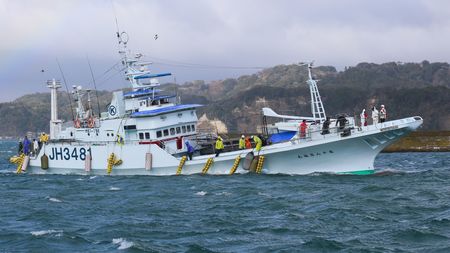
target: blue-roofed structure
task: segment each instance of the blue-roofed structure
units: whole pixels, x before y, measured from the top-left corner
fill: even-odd
[[[196,104],[179,104],[181,105],[176,105],[164,107],[153,110],[140,111],[132,113],[130,117],[148,117],[155,116],[172,112],[185,110],[192,109],[203,106],[204,105]]]
[[[155,78],[160,77],[169,76],[172,74],[170,73],[162,73],[158,74],[151,74],[143,75],[135,76],[134,79],[136,80],[140,79]]]

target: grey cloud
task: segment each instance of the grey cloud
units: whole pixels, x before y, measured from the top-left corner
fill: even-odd
[[[119,21],[120,30],[126,30],[130,35],[130,48],[145,53],[148,58],[160,58],[186,62],[216,65],[249,66],[270,66],[315,59],[318,65],[335,65],[339,67],[357,64],[361,61],[383,62],[388,61],[419,61],[426,59],[433,61],[448,61],[450,54],[448,46],[450,35],[450,1],[433,0],[376,0],[307,1],[287,0],[272,1],[240,0],[215,1],[201,0],[192,1],[176,0],[146,1],[142,0],[114,0],[113,5]],[[59,57],[71,82],[90,83],[90,75],[86,69],[85,56],[89,55],[97,73],[101,73],[118,60],[115,33],[114,13],[110,0],[86,1],[27,0],[23,1],[0,0],[0,24],[4,37],[0,45],[0,86],[2,90],[0,100],[9,100],[22,94],[45,90],[41,85],[43,77],[39,69],[46,68],[48,77],[58,74],[55,58]],[[223,69],[191,69],[154,64],[155,71],[171,71],[176,73],[179,82],[197,79],[211,80],[237,76],[251,71],[235,71]],[[118,77],[113,77],[110,83],[101,88],[118,88],[127,84]],[[160,36],[156,42],[153,37],[156,33]],[[21,71],[26,71],[27,75],[22,75]]]

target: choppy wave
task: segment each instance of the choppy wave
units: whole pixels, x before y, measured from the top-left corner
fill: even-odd
[[[200,192],[196,192],[195,195],[200,196],[204,196],[208,193],[205,191],[198,191]]]
[[[377,174],[368,176],[337,175],[320,173],[306,176],[266,175],[203,176],[197,175],[178,177],[151,177],[133,176],[127,177],[52,175],[17,175],[13,173],[15,167],[7,162],[7,153],[0,153],[0,169],[1,215],[0,224],[1,252],[39,252],[43,250],[50,252],[114,252],[118,251],[155,252],[450,252],[450,197],[450,154],[420,154],[381,154],[376,161]]]
[[[61,230],[42,230],[38,231],[34,231],[30,232],[33,236],[41,236],[53,234],[58,235],[60,235],[64,232]]]
[[[59,203],[63,202],[63,201],[57,198],[47,196],[46,198],[50,201],[53,202]]]
[[[118,245],[118,250],[124,250],[130,248],[134,246],[134,243],[126,240],[122,238],[116,238],[112,240],[112,243]]]

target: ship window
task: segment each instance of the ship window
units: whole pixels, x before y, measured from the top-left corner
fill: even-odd
[[[164,135],[164,136],[168,136],[169,135],[169,131],[170,130],[166,129],[163,131]]]
[[[191,125],[192,129],[192,131],[195,131],[195,125]]]
[[[136,125],[125,125],[124,128],[124,130],[136,130]]]
[[[182,133],[186,133],[186,126],[182,126]]]
[[[162,136],[162,131],[161,130],[156,132],[157,138],[163,137]]]
[[[108,138],[109,137],[109,133],[107,133]]]
[[[151,133],[147,132],[145,134],[145,139],[150,139],[150,134]]]
[[[181,133],[181,128],[179,127],[176,128],[176,133],[179,134]]]
[[[139,133],[139,139],[144,139],[144,133]]]
[[[178,117],[182,117],[182,113],[178,113],[177,117],[178,115]]]
[[[175,128],[170,128],[170,133],[171,135],[175,135]]]
[[[191,130],[191,126],[189,124],[187,127],[187,132],[190,132]]]

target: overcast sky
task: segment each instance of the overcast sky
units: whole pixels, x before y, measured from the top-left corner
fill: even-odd
[[[53,77],[61,79],[56,59],[60,62],[69,85],[92,86],[91,77],[86,59],[88,55],[100,89],[116,89],[128,85],[119,75],[111,76],[115,69],[102,76],[104,72],[118,61],[115,16],[117,17],[120,30],[129,33],[129,48],[136,52],[140,52],[153,62],[155,71],[173,72],[178,83],[193,80],[215,80],[257,72],[257,68],[242,69],[203,67],[185,67],[186,63],[213,66],[248,67],[267,67],[314,59],[317,65],[332,65],[341,69],[345,66],[351,66],[363,61],[379,63],[391,61],[418,62],[423,60],[448,62],[450,57],[450,1],[444,0],[327,0],[235,0],[112,0],[53,0],[0,0],[0,88],[0,101],[10,101],[24,94],[46,91],[44,81]],[[174,76],[159,81],[174,81]],[[153,38],[158,33],[158,40]]]

